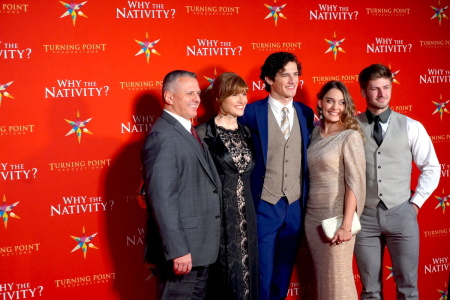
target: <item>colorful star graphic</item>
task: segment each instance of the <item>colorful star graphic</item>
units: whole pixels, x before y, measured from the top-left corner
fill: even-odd
[[[141,47],[141,49],[135,56],[145,53],[145,55],[147,59],[147,63],[149,63],[150,55],[151,53],[155,54],[160,55],[155,49],[150,49],[152,48],[161,40],[159,39],[152,42],[149,42],[148,37],[148,32],[146,32],[146,38],[144,42],[143,42],[136,40],[135,40]]]
[[[90,243],[93,238],[98,234],[96,233],[87,237],[85,234],[85,228],[83,225],[82,236],[80,237],[70,236],[77,242],[79,243],[77,245],[71,252],[77,251],[75,250],[81,249],[83,253],[85,260],[88,248],[98,249],[94,244]]]
[[[264,4],[270,11],[270,13],[264,18],[266,19],[272,17],[274,18],[275,26],[277,26],[278,17],[280,17],[286,19],[287,19],[281,12],[281,10],[288,4],[286,4],[279,6],[276,5],[276,0],[274,0],[274,5],[272,6],[265,4]]]
[[[14,99],[14,97],[7,92],[6,93],[6,89],[14,82],[12,80],[11,82],[1,85],[0,86],[0,105],[1,107],[1,103],[3,96],[8,97]]]
[[[443,115],[444,112],[449,113],[450,113],[446,107],[446,106],[450,101],[450,100],[448,100],[444,102],[442,102],[442,95],[441,93],[440,98],[441,102],[439,102],[431,101],[435,104],[436,108],[436,110],[431,114],[439,113],[441,121],[442,121]]]
[[[443,283],[445,284],[445,289],[447,290],[441,290],[437,289],[437,290],[441,295],[442,296],[438,299],[441,300],[447,300],[448,298],[448,292],[447,283]]]
[[[386,267],[390,272],[390,273],[386,279],[387,280],[392,277],[393,277],[393,267],[387,266]]]
[[[444,196],[444,188],[442,191],[442,195],[440,198],[439,196],[435,196],[439,203],[435,208],[436,209],[440,207],[442,208],[443,212],[443,214],[445,214],[445,210],[446,206],[450,206],[450,202],[447,201],[450,199],[450,195]]]
[[[64,120],[69,123],[72,127],[72,129],[65,135],[67,136],[75,132],[78,138],[78,142],[81,143],[81,138],[82,132],[90,134],[93,134],[86,128],[82,128],[86,126],[88,122],[92,120],[92,118],[90,118],[84,121],[80,121],[80,115],[78,110],[77,115],[77,117],[75,121],[71,121],[66,119]]]
[[[395,78],[400,71],[401,70],[398,70],[394,72],[391,71],[392,77],[393,82],[399,84],[400,84]],[[391,69],[391,65],[389,63],[389,69]]]
[[[339,51],[345,53],[346,53],[340,46],[343,42],[346,39],[336,40],[336,34],[334,31],[334,37],[332,41],[325,39],[325,40],[330,46],[325,53],[332,51],[334,55],[334,59],[336,60],[337,55],[337,51]]]
[[[442,7],[440,5],[440,0],[438,3],[438,7],[435,7],[430,5],[432,9],[433,9],[435,13],[434,14],[431,18],[430,20],[436,18],[438,19],[440,27],[441,25],[442,18],[450,19],[445,15],[444,11],[448,8],[448,6]]]
[[[66,3],[61,1],[58,1],[67,8],[67,11],[59,18],[62,18],[70,15],[73,22],[74,27],[75,26],[77,14],[80,16],[87,18],[87,16],[83,13],[80,10],[82,6],[84,6],[87,1],[80,3],[82,4],[77,4],[72,1],[71,4]]]
[[[10,217],[20,219],[20,217],[14,214],[12,211],[14,208],[20,202],[17,202],[11,205],[7,205],[6,201],[6,197],[4,194],[3,199],[3,203],[4,204],[0,205],[0,216],[3,220],[5,228],[6,229],[7,228],[8,218]]]
[[[215,78],[210,78],[206,76],[203,77],[211,84],[204,90],[206,91],[210,90],[213,87],[215,79],[217,78],[213,77]],[[216,77],[217,73],[216,69],[215,68],[214,74]]]

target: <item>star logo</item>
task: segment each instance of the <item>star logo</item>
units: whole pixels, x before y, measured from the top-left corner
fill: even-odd
[[[398,70],[394,72],[391,71],[392,76],[392,79],[394,83],[400,84],[398,80],[395,78],[400,71],[401,70]],[[391,66],[389,63],[389,69],[391,70]]]
[[[385,279],[387,280],[391,278],[392,276],[393,278],[393,267],[387,266],[386,267],[390,272],[387,278]]]
[[[3,203],[4,204],[0,205],[0,216],[3,220],[5,228],[6,230],[7,228],[7,226],[9,217],[20,219],[21,218],[12,212],[12,211],[19,202],[17,202],[11,205],[8,205],[6,202],[6,197],[4,194],[3,199]]]
[[[439,113],[441,121],[442,121],[443,116],[444,112],[446,113],[450,113],[446,107],[450,100],[448,100],[444,102],[442,102],[442,93],[440,96],[440,102],[438,102],[432,101],[436,107],[435,111],[431,114]]]
[[[433,7],[435,6],[430,5],[433,10],[434,10],[434,14],[431,18],[430,20],[436,18],[438,19],[439,25],[440,27],[441,25],[442,18],[450,19],[444,13],[448,6],[442,7],[440,5],[440,1],[438,1],[438,7]]]
[[[92,239],[98,234],[96,233],[90,236],[86,236],[85,233],[85,228],[83,225],[82,233],[81,237],[70,236],[78,243],[77,246],[70,252],[73,252],[79,249],[81,249],[83,253],[85,260],[86,258],[88,248],[98,249],[92,242],[91,244]]]
[[[447,290],[438,290],[440,289],[436,290],[440,293],[438,294],[441,294],[441,298],[438,299],[441,300],[447,300],[448,294],[448,292],[447,283],[445,281],[444,283],[445,289],[447,289]]]
[[[146,59],[147,59],[147,63],[149,63],[149,61],[151,53],[158,55],[160,55],[155,49],[151,49],[161,40],[159,39],[152,42],[149,42],[148,37],[148,32],[146,32],[146,37],[144,42],[138,41],[139,40],[135,40],[139,45],[141,48],[141,49],[135,56],[145,53]]]
[[[336,60],[338,51],[345,53],[347,53],[341,48],[341,44],[344,42],[345,38],[340,40],[337,40],[336,37],[336,33],[334,32],[333,40],[331,40],[325,39],[325,40],[330,46],[325,53],[325,54],[331,51],[333,52],[334,58]]]
[[[64,120],[69,123],[72,127],[72,129],[65,135],[67,136],[75,132],[78,138],[78,142],[81,143],[81,136],[84,131],[84,133],[93,134],[87,128],[83,128],[87,125],[88,122],[92,120],[92,118],[90,118],[84,121],[80,121],[80,114],[78,110],[77,115],[77,117],[75,121],[71,121],[66,119]]]
[[[448,292],[447,283],[444,283],[445,287],[446,290],[441,290],[437,289],[437,290],[440,294],[442,296],[438,299],[440,300],[447,300],[448,298]]]
[[[442,197],[436,196],[435,197],[439,202],[437,206],[434,208],[436,209],[440,207],[442,208],[443,214],[444,216],[445,212],[446,206],[450,206],[450,202],[447,201],[450,199],[450,195],[445,196],[444,192],[444,188],[442,191]]]
[[[212,88],[214,84],[214,82],[216,78],[217,77],[211,78],[210,78],[206,76],[203,77],[211,84],[204,90],[207,91],[211,89],[212,89]],[[216,68],[214,71],[214,75],[216,76],[217,74]]]
[[[61,1],[59,1],[61,4],[67,8],[67,11],[59,18],[62,18],[70,15],[74,26],[75,26],[77,15],[87,18],[87,17],[84,13],[80,11],[81,7],[84,6],[87,1],[80,3],[82,4],[77,4],[72,1],[71,4],[66,3]]]
[[[277,28],[277,22],[279,17],[282,18],[287,19],[281,12],[281,10],[288,4],[284,4],[280,6],[277,6],[276,4],[276,0],[274,0],[274,5],[270,6],[271,5],[264,4],[270,11],[270,13],[264,18],[267,19],[271,17],[275,18],[274,19],[275,25]]]
[[[6,91],[6,90],[13,82],[12,80],[11,82],[4,84],[0,85],[0,105],[1,107],[1,103],[3,96],[14,99],[15,98]]]

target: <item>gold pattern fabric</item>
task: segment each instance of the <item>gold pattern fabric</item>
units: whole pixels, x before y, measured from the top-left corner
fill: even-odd
[[[289,138],[290,132],[290,125],[288,115],[289,111],[287,107],[283,107],[282,110],[282,117],[280,126],[284,136],[286,140]]]
[[[313,132],[311,142],[307,153],[310,176],[310,189],[305,221],[305,228],[306,236],[315,269],[317,292],[317,299],[339,299],[358,300],[352,267],[355,236],[348,242],[340,244],[331,244],[325,236],[321,227],[321,220],[344,214],[344,197],[347,184],[356,196],[357,202],[357,214],[361,215],[365,199],[365,156],[362,137],[356,130],[346,130],[328,137],[321,137],[320,132],[320,127],[316,127]]]

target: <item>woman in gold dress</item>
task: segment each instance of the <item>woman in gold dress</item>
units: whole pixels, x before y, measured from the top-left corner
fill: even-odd
[[[360,215],[364,206],[365,196],[365,157],[362,132],[355,116],[355,106],[347,89],[341,81],[330,81],[325,84],[318,94],[318,111],[320,118],[320,125],[315,127],[312,134],[311,143],[308,149],[308,165],[310,176],[310,189],[305,220],[305,228],[306,236],[315,269],[317,290],[317,299],[358,299],[353,273],[352,263],[355,240],[351,232],[351,226],[355,210]],[[331,241],[326,238],[321,226],[321,221],[339,215],[343,216],[342,224]]]

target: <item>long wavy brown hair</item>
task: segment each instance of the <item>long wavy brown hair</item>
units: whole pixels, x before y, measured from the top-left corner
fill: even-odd
[[[323,85],[320,91],[318,92],[317,97],[319,100],[323,100],[323,98],[328,91],[334,88],[340,90],[344,96],[345,104],[345,110],[341,113],[340,122],[345,125],[347,129],[352,129],[357,131],[362,137],[364,141],[365,138],[360,125],[355,116],[355,106],[352,98],[346,86],[342,82],[338,81],[329,81]],[[317,104],[317,112],[319,116],[321,113],[320,108]]]

